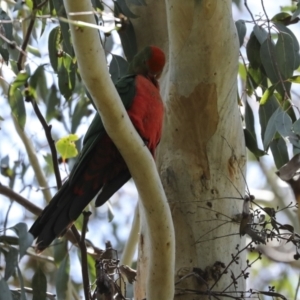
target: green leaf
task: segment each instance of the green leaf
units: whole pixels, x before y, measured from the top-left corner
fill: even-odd
[[[286,22],[284,21],[291,18],[291,15],[289,13],[285,12],[281,12],[279,13],[274,16],[273,17],[271,20],[273,22]]]
[[[46,294],[47,288],[47,282],[46,277],[42,270],[39,268],[38,268],[35,273],[32,279],[32,284],[33,296],[32,300],[46,300],[47,298]]]
[[[41,58],[41,54],[39,49],[34,47],[30,45],[28,45],[26,50],[30,53],[36,56],[37,57]]]
[[[246,81],[247,77],[247,70],[244,64],[239,62],[239,68],[238,73],[242,80]]]
[[[260,105],[265,105],[270,98],[273,94],[275,90],[276,86],[277,85],[273,85],[271,86],[265,90],[264,94],[263,94],[261,99],[260,100]]]
[[[263,141],[264,149],[267,150],[277,131],[275,123],[276,116],[282,111],[281,107],[278,107],[277,109],[272,115],[269,119],[264,133]]]
[[[300,63],[300,55],[299,51],[300,49],[299,42],[297,38],[293,32],[286,26],[282,24],[278,23],[274,24],[276,29],[279,31],[279,34],[284,33],[288,35],[292,40],[293,47],[294,53],[293,52],[294,60],[294,65],[293,69],[295,70],[299,67]]]
[[[73,46],[72,48],[70,33],[69,24],[65,22],[61,21],[59,21],[61,31],[63,40],[62,42],[63,50],[71,56],[73,56],[74,55],[73,50]],[[60,17],[68,18],[68,17],[65,10],[63,2],[60,0],[53,0],[52,2],[56,11],[57,15]]]
[[[300,136],[300,119],[297,120],[297,121],[293,123],[292,127],[292,131],[296,134]]]
[[[266,152],[258,148],[257,142],[255,138],[250,132],[249,130],[245,128],[244,130],[244,134],[246,146],[254,155],[258,158],[266,154]]]
[[[292,130],[292,120],[291,118],[286,111],[280,111],[276,114],[275,119],[275,124],[277,132],[284,138],[289,138],[290,142],[292,143],[295,141],[299,140]]]
[[[13,300],[9,287],[6,281],[2,278],[1,280],[0,278],[0,300]]]
[[[239,20],[235,22],[236,27],[237,29],[239,41],[240,47],[243,45],[245,36],[247,31],[246,25],[244,20]]]
[[[284,80],[292,76],[293,74],[295,62],[294,50],[294,46],[292,37],[288,34],[284,32],[280,32],[278,35],[278,39],[275,48],[275,52],[277,65],[279,69]]]
[[[70,85],[68,71],[64,64],[60,64],[62,65],[60,66],[57,73],[58,77],[58,81],[59,89],[61,93],[66,99],[67,101],[72,95],[72,89]]]
[[[63,300],[68,299],[67,292],[68,294],[68,285],[70,278],[70,260],[68,252],[64,259],[61,263],[58,270],[56,278],[56,285],[57,299],[59,300]]]
[[[268,102],[264,105],[263,106],[259,106],[259,117],[261,128],[261,134],[262,140],[264,140],[266,131],[267,125],[274,112],[276,111],[279,106],[279,105],[275,97],[273,95]],[[266,147],[263,148],[266,149]]]
[[[90,103],[88,98],[86,96],[82,95],[80,100],[77,103],[74,110],[72,117],[71,128],[71,132],[76,132],[77,129],[80,124],[81,121],[84,116],[88,116],[93,112],[87,108]]]
[[[5,11],[0,8],[0,21],[4,21],[5,22],[1,22],[1,28],[2,26],[1,34],[3,34],[9,41],[13,41],[13,25],[12,27],[13,22],[12,21]]]
[[[68,251],[68,242],[66,238],[64,237],[62,238],[56,238],[53,244],[54,250],[54,260],[57,265],[62,262],[65,258],[65,256]]]
[[[127,61],[122,57],[117,55],[112,55],[112,59],[109,68],[109,73],[111,74],[111,78],[113,82],[115,82],[120,78],[127,74],[128,69],[129,65]]]
[[[256,88],[259,86],[265,77],[265,75],[261,72],[261,68],[259,68],[255,69],[250,66],[249,65],[247,72],[247,85],[246,92],[247,90],[247,95],[251,96]]]
[[[89,254],[87,256],[88,266],[89,276],[90,282],[95,282],[96,280],[96,275],[95,260],[93,256]]]
[[[56,108],[60,105],[60,100],[58,96],[57,97],[57,92],[58,92],[55,84],[54,83],[51,87],[45,102],[46,102],[47,106],[46,111],[46,120],[48,123],[51,119],[55,118],[59,118],[61,115],[60,111]]]
[[[31,246],[34,239],[31,233],[28,232],[27,224],[21,222],[12,227],[10,229],[15,231],[19,238],[19,244],[20,260],[26,253],[27,249]]]
[[[253,32],[255,35],[260,44],[262,44],[268,39],[268,35],[267,31],[263,28],[257,25],[255,25],[253,29]]]
[[[251,134],[255,139],[256,141],[255,126],[254,117],[252,109],[247,100],[246,99],[245,118],[245,122],[246,128]]]
[[[74,134],[71,134],[67,136],[62,138],[56,142],[56,148],[60,155],[62,156],[63,160],[70,158],[75,157],[78,155],[78,152],[75,145],[74,141],[78,140],[78,136]]]
[[[15,273],[16,268],[18,264],[18,260],[19,252],[16,248],[12,247],[10,247],[8,252],[4,252],[6,265],[5,270],[4,279],[7,280]]]
[[[12,84],[11,83],[10,92],[13,94],[17,88],[22,87],[24,86],[28,79],[30,75],[28,74],[24,71],[20,71]]]
[[[72,59],[69,55],[65,54],[62,58],[62,62],[58,68],[58,73],[57,71],[59,88],[61,93],[66,99],[67,101],[72,95],[72,93],[75,87],[75,83],[76,79],[75,76],[76,68],[74,63],[73,65]]]
[[[259,68],[261,66],[260,49],[261,45],[259,41],[255,35],[254,32],[252,32],[248,41],[246,48],[247,57],[249,61],[251,67],[255,69]]]
[[[276,62],[280,59],[276,56],[276,49],[274,44],[272,40],[268,38],[262,43],[260,51],[261,59],[264,69],[268,77],[271,81],[273,85],[276,84],[276,90],[282,95],[286,94],[285,93],[285,89],[288,93],[290,91],[291,83],[289,82],[280,82],[280,81],[283,77],[283,73],[282,75],[280,69]],[[285,88],[282,88],[284,84]]]
[[[29,85],[35,89],[36,89],[40,81],[42,76],[44,76],[44,68],[45,64],[38,66],[34,73],[33,74],[30,78],[29,83]]]
[[[295,18],[300,15],[300,2],[297,3],[297,8],[294,12],[292,16],[292,19],[291,20],[297,19]]]
[[[25,106],[24,102],[23,97],[19,89],[15,89],[10,86],[8,93],[8,98],[9,104],[11,108],[13,116],[15,117],[18,123],[23,130],[24,130],[25,125],[26,121],[26,113]],[[11,91],[14,89],[14,92]]]
[[[60,28],[58,27],[56,27],[52,29],[49,35],[48,42],[48,49],[49,57],[51,65],[55,72],[57,72],[58,66],[58,47],[60,35]]]
[[[277,168],[278,169],[279,169],[285,164],[289,161],[288,151],[287,150],[287,146],[283,138],[281,137],[278,139],[276,139],[271,142],[270,147],[271,151],[273,155],[275,164]]]
[[[289,82],[296,83],[300,83],[300,76],[296,75],[297,76],[293,76],[287,79]]]
[[[8,50],[4,48],[0,45],[0,54],[5,62],[8,64],[9,60],[9,54]]]
[[[125,56],[126,56],[128,62],[130,63],[137,52],[137,43],[134,28],[129,18],[126,22],[128,23],[120,29],[118,31],[121,41]]]
[[[43,155],[43,157],[45,160],[47,165],[46,172],[47,175],[52,174],[54,173],[54,169],[53,164],[52,155],[48,153],[45,155]]]

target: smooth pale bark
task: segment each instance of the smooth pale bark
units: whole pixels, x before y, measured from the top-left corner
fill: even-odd
[[[98,31],[89,27],[79,27],[70,23],[72,40],[81,76],[94,101],[100,114],[107,132],[118,148],[125,160],[137,187],[141,200],[140,206],[143,212],[142,216],[146,225],[148,233],[145,239],[152,249],[148,258],[150,263],[147,272],[146,288],[147,300],[172,299],[174,292],[174,230],[171,215],[165,194],[157,172],[153,158],[134,128],[122,104],[119,96],[111,80],[107,69],[104,51],[101,46]],[[68,14],[72,13],[71,19],[95,24],[95,19],[92,14],[84,15],[75,13],[92,12],[91,2],[87,0],[76,1],[72,0],[64,0],[64,4]],[[164,287],[159,287],[161,282]]]
[[[149,44],[156,44],[168,50],[169,55],[168,68],[162,77],[161,92],[166,103],[166,112],[163,135],[157,157],[157,164],[172,213],[176,238],[176,280],[192,271],[194,267],[205,269],[212,266],[218,261],[227,265],[231,260],[231,254],[236,252],[236,244],[242,246],[244,242],[240,240],[238,224],[229,220],[242,211],[242,200],[224,199],[224,197],[241,197],[237,190],[244,194],[244,187],[245,147],[240,114],[237,103],[237,85],[238,53],[239,49],[236,30],[232,17],[230,0],[205,0],[191,1],[173,0],[159,1],[147,1],[147,7],[139,7],[136,11],[133,4],[131,8],[141,17],[133,21],[140,47]],[[143,270],[147,268],[147,245],[140,241],[139,248],[139,283],[144,281],[146,276]],[[175,287],[206,290],[208,286],[199,284],[195,278],[190,277]],[[232,281],[230,272],[219,281],[214,290],[223,291]],[[239,266],[234,263],[230,268],[235,276],[240,275],[242,267],[245,262],[245,254],[240,254]],[[154,35],[149,34],[150,30],[155,30],[164,20],[167,25],[168,32],[163,28]],[[143,299],[145,293],[143,286],[137,285],[137,300]],[[202,299],[207,297],[182,295],[175,299]],[[244,290],[244,280],[239,280],[238,290]],[[157,18],[147,19],[147,16],[153,16],[157,11]],[[166,4],[160,13],[156,9]],[[211,286],[215,280],[211,279],[207,282]],[[145,229],[142,223],[141,237]],[[161,15],[164,11],[168,15]],[[148,20],[148,27],[144,27]],[[233,286],[228,290],[235,290]],[[169,44],[164,43],[168,40]]]

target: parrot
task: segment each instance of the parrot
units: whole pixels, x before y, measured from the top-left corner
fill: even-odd
[[[95,198],[95,207],[101,206],[131,178],[130,172],[125,162],[117,148],[106,132],[99,114],[97,112],[84,137],[82,149],[74,166],[67,179],[33,224],[29,231],[36,240],[35,251],[41,252],[50,245],[55,238],[63,236],[89,203]],[[164,106],[160,94],[158,80],[162,73],[166,60],[164,52],[156,46],[147,46],[136,55],[129,65],[128,72],[114,84],[131,121],[154,158],[156,148],[161,138],[164,112]]]

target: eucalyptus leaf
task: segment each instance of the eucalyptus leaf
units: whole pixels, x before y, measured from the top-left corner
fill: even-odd
[[[13,300],[11,293],[11,292],[7,283],[4,279],[3,277],[1,280],[0,278],[0,300]]]
[[[260,49],[261,45],[254,32],[252,32],[248,41],[246,48],[247,57],[249,61],[251,67],[255,69],[259,68],[261,66]]]
[[[235,22],[236,27],[238,34],[239,41],[240,47],[243,45],[247,30],[246,25],[244,20],[239,20]]]
[[[258,158],[266,154],[266,152],[258,148],[257,142],[255,136],[252,135],[249,130],[245,128],[244,131],[245,143],[247,148]]]
[[[4,279],[7,280],[15,273],[16,268],[18,264],[18,260],[19,252],[16,248],[12,247],[10,247],[8,252],[4,252],[6,265],[5,270]]]
[[[287,147],[286,143],[282,137],[278,138],[280,139],[276,139],[271,142],[270,147],[271,151],[273,155],[275,164],[277,168],[278,169],[279,169],[285,164],[289,161],[288,150],[287,152]]]
[[[57,272],[56,281],[56,285],[57,299],[60,300],[64,300],[68,299],[68,286],[70,278],[70,261],[69,254],[67,254],[61,263]]]
[[[263,28],[257,25],[255,25],[253,29],[253,32],[255,35],[260,44],[263,44],[268,38],[268,32]]]
[[[26,253],[27,249],[31,246],[34,239],[31,233],[28,232],[27,224],[21,222],[10,228],[11,230],[15,231],[19,238],[19,244],[20,260]]]
[[[55,72],[57,72],[58,68],[58,48],[60,33],[60,28],[58,27],[56,27],[51,30],[51,31],[48,38],[48,50],[50,62],[52,67]]]
[[[288,35],[292,40],[292,42],[294,53],[293,52],[294,65],[293,69],[295,70],[299,67],[300,63],[300,49],[299,42],[297,38],[293,32],[286,26],[282,24],[278,23],[277,23],[275,24],[274,25],[276,29],[277,29],[279,33],[278,33],[279,35],[283,33]]]
[[[20,127],[24,130],[25,125],[26,121],[26,113],[25,106],[23,98],[21,91],[17,88],[15,90],[15,88],[11,86],[9,89],[8,96],[8,101],[12,111],[13,116],[15,117]]]
[[[114,83],[119,79],[125,75],[127,74],[128,69],[129,65],[127,61],[122,57],[118,55],[112,55],[112,58],[109,69],[109,73],[111,74],[111,78]]]
[[[38,268],[35,273],[32,279],[32,285],[33,295],[32,300],[46,300],[47,298],[46,292],[47,290],[47,280],[45,275],[41,269],[42,268]]]
[[[1,23],[1,34],[3,34],[9,41],[13,41],[13,23],[11,19],[4,10],[0,8],[0,21],[4,21],[2,22]]]
[[[277,62],[279,59],[276,54],[276,49],[274,44],[272,40],[268,38],[262,43],[260,51],[261,60],[265,71],[268,77],[271,81],[274,86],[276,83],[276,90],[282,95],[284,95],[286,91],[288,92],[290,91],[291,83],[289,82],[283,82],[284,76],[281,71]]]
[[[125,25],[120,29],[119,28],[118,33],[120,37],[124,52],[128,62],[130,63],[133,58],[137,52],[137,43],[134,28],[130,20],[127,20]]]
[[[260,105],[265,105],[269,99],[270,99],[274,92],[276,87],[276,85],[273,85],[271,86],[265,90],[265,91],[262,96],[260,100]]]
[[[277,131],[276,124],[275,126],[275,121],[277,116],[282,110],[279,106],[277,109],[268,120],[264,135],[263,141],[264,149],[267,150]]]
[[[295,53],[293,41],[292,37],[288,34],[284,32],[280,32],[278,35],[278,39],[275,48],[276,62],[281,74],[283,77],[282,79],[284,80],[292,76],[293,74],[295,63],[295,58],[294,53]]]

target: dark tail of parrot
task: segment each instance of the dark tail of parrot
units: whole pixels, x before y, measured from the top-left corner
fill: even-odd
[[[32,226],[29,231],[37,239],[36,244],[36,251],[41,252],[50,245],[55,238],[63,236],[73,223],[80,215],[84,209],[97,194],[93,190],[89,194],[79,195],[74,194],[67,181],[57,193]],[[115,178],[106,183],[102,188],[96,199],[96,206],[101,206],[118,190],[131,178],[129,170],[124,170],[118,174]]]

